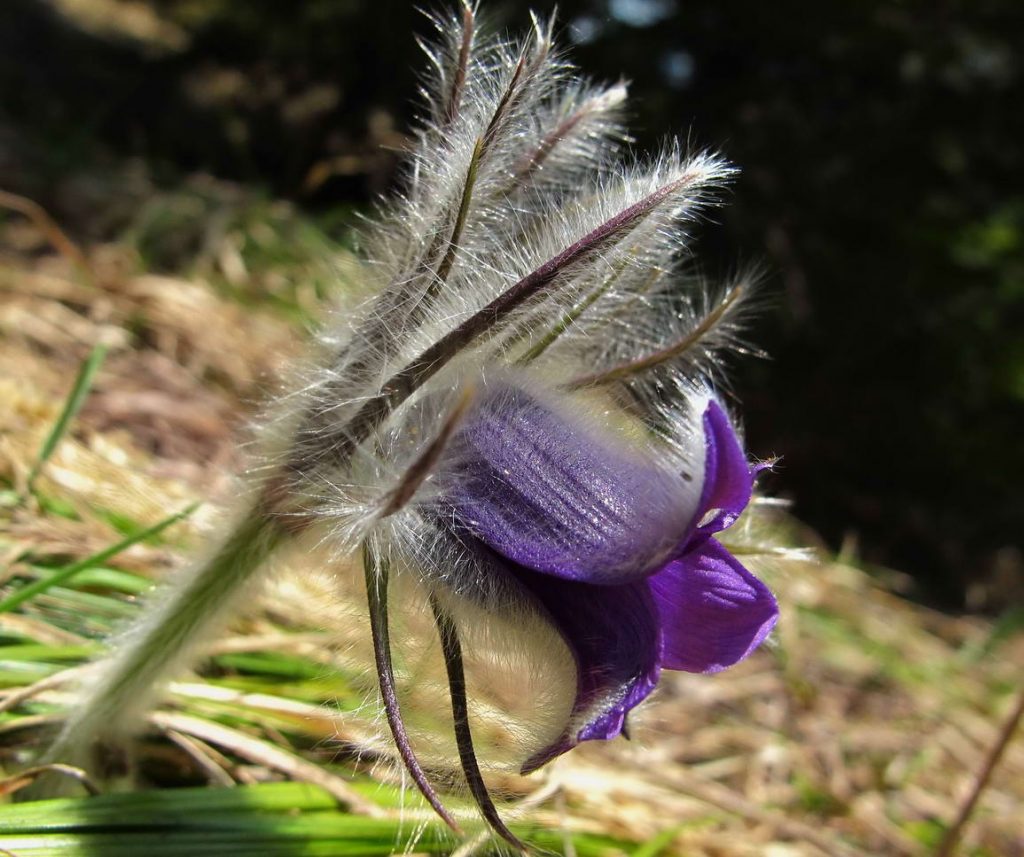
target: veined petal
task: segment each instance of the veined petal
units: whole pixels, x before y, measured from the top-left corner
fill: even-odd
[[[751,500],[755,472],[748,463],[745,452],[723,408],[716,402],[711,400],[703,416],[703,423],[705,438],[705,461],[704,480],[698,515],[699,533],[710,534],[720,531],[732,525]],[[715,515],[709,520],[703,521],[712,511]]]
[[[522,768],[524,773],[534,770],[584,740],[614,738],[623,732],[626,714],[651,693],[657,683],[660,672],[662,638],[655,601],[646,582],[601,586],[564,580],[551,576],[522,571],[517,575],[520,581],[538,600],[548,612],[576,657],[578,678],[577,693],[572,716],[562,737],[529,759]]]
[[[743,659],[762,643],[775,625],[779,609],[771,592],[716,540],[709,537],[701,541],[686,554],[669,563],[649,580],[664,636],[663,664],[664,668],[706,673],[718,672]]]
[[[640,579],[661,565],[695,522],[699,488],[646,459],[615,436],[606,436],[591,426],[573,420],[559,409],[518,386],[503,385],[488,396],[467,418],[454,444],[458,448],[449,499],[457,524],[507,558],[526,568],[563,578],[602,584],[615,584]]]

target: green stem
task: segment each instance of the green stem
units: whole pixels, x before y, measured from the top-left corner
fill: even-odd
[[[101,780],[123,771],[123,747],[142,726],[143,717],[161,686],[208,635],[215,631],[239,597],[249,591],[264,563],[288,535],[268,517],[252,510],[234,529],[209,558],[166,592],[163,601],[155,605],[119,642],[116,649],[84,688],[62,731],[46,756],[46,761],[76,763]],[[53,779],[44,777],[32,790],[32,798],[47,795],[60,787]]]

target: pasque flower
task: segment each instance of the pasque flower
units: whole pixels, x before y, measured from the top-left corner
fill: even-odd
[[[577,662],[578,681],[571,719],[559,739],[523,762],[529,772],[582,740],[612,738],[624,732],[626,714],[653,690],[661,668],[714,673],[741,660],[766,638],[778,615],[774,597],[713,536],[733,522],[751,499],[753,472],[722,407],[710,399],[704,409],[689,472],[679,472],[578,424],[555,403],[513,386],[501,386],[490,394],[467,421],[457,440],[458,471],[443,502],[450,504],[453,530],[469,548],[485,555],[489,573],[502,577],[546,613],[564,637]]]
[[[645,163],[623,163],[625,86],[597,87],[581,81],[552,45],[551,28],[536,21],[528,37],[515,43],[480,36],[473,6],[450,18],[441,17],[424,88],[426,111],[405,169],[402,188],[362,230],[363,265],[349,304],[325,325],[317,358],[298,374],[265,421],[262,462],[252,470],[232,527],[203,559],[172,584],[94,673],[48,757],[101,772],[104,754],[123,744],[159,687],[254,587],[276,549],[310,531],[340,559],[362,557],[381,704],[401,760],[424,797],[457,829],[421,762],[392,660],[391,580],[412,582],[428,603],[443,657],[457,758],[430,764],[457,767],[492,830],[519,846],[493,806],[480,766],[533,769],[580,742],[622,734],[628,712],[653,690],[662,668],[713,672],[733,664],[762,642],[776,619],[776,604],[768,591],[715,538],[750,502],[754,474],[720,398],[724,354],[744,349],[740,335],[749,289],[748,277],[712,290],[687,272],[690,227],[734,170],[709,152],[685,153],[677,144]],[[532,681],[535,693],[497,762],[479,751],[482,715],[465,664],[483,655],[493,679]]]

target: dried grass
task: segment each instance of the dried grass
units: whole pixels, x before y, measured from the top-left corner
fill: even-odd
[[[657,695],[633,723],[633,742],[587,743],[530,780],[508,779],[507,789],[525,797],[545,789],[528,816],[555,830],[594,832],[637,843],[654,840],[663,853],[722,855],[923,855],[931,852],[968,792],[1022,681],[1024,635],[979,618],[946,616],[907,602],[851,563],[782,558],[763,561],[760,571],[777,591],[783,612],[775,644],[719,677],[667,674]],[[290,358],[301,350],[303,335],[279,314],[222,297],[203,279],[147,275],[123,247],[97,247],[88,251],[89,277],[64,258],[9,252],[0,259],[0,477],[17,494],[83,357],[99,341],[112,349],[87,405],[38,480],[38,495],[53,500],[0,508],[0,579],[9,587],[32,567],[80,559],[120,539],[118,520],[150,526],[193,500],[222,497],[240,460],[237,450],[246,419]],[[157,714],[156,723],[171,732],[161,770],[178,765],[220,784],[265,778],[284,766],[297,777],[330,757],[325,740],[344,745],[348,717],[315,698],[289,699],[289,690],[248,693],[200,681],[175,686],[177,705],[214,719],[230,710],[247,723],[248,741],[218,740],[220,726],[203,731],[184,714]],[[267,653],[307,660],[316,675],[332,668],[331,645],[302,615],[302,576],[274,587],[275,603],[241,621],[211,652],[222,658]],[[964,835],[963,853],[998,855],[1024,854],[1024,741],[1011,742]],[[0,618],[0,634],[56,647],[85,642],[116,625],[117,616],[70,628],[51,594]],[[9,709],[2,733],[4,758],[14,766],[42,711],[65,700],[59,673],[1,691]],[[158,576],[176,565],[213,513],[209,505],[159,544],[137,544],[110,564],[143,576]],[[784,520],[797,544],[813,541],[813,535]],[[259,745],[275,745],[274,758],[260,761]]]

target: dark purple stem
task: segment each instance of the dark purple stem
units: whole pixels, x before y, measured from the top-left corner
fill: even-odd
[[[474,13],[472,7],[467,4],[463,11],[462,38],[455,74],[445,110],[445,124],[451,126],[457,118],[461,103],[461,97],[465,82],[474,29]]]
[[[456,627],[448,614],[432,595],[430,601],[439,633],[448,676],[456,742],[465,778],[470,791],[484,818],[495,832],[514,847],[524,852],[528,850],[524,843],[510,831],[501,818],[491,798],[477,761],[470,728],[467,694],[461,647]]]
[[[408,468],[397,485],[387,496],[387,500],[380,514],[382,518],[392,515],[409,503],[419,487],[431,473],[439,461],[455,430],[461,421],[474,397],[474,388],[468,387],[463,393],[453,409],[449,413],[436,436],[415,461]]]
[[[535,150],[529,155],[523,158],[514,171],[515,179],[517,183],[538,168],[550,154],[554,148],[570,134],[577,124],[585,118],[592,110],[592,102],[587,102],[581,108],[574,112],[545,136]]]
[[[444,806],[428,780],[416,757],[408,737],[400,711],[395,684],[390,647],[387,601],[388,571],[386,563],[379,563],[379,569],[375,568],[368,547],[364,549],[364,568],[374,653],[381,694],[387,720],[401,759],[420,792],[441,818],[457,833],[462,834],[461,828]]]

